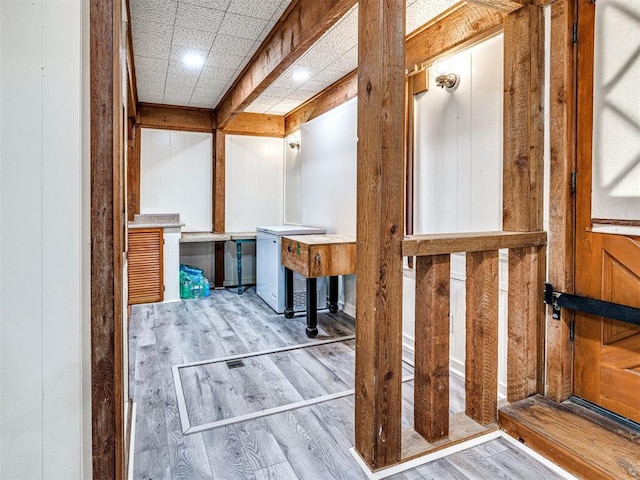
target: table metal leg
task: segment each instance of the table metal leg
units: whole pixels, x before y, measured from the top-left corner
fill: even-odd
[[[285,308],[284,313],[286,318],[293,318],[294,315],[293,302],[294,295],[293,290],[293,271],[285,267],[284,269],[285,271]]]
[[[306,332],[307,336],[312,338],[318,336],[317,321],[317,278],[307,278],[307,323]]]
[[[237,262],[238,284],[238,294],[242,294],[243,292],[242,281],[242,242],[238,241],[236,241],[237,251]]]
[[[329,304],[328,308],[331,313],[336,313],[338,310],[338,276],[329,276]]]

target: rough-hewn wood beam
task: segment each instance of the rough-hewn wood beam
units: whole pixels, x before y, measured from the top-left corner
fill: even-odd
[[[353,71],[324,90],[285,116],[285,135],[288,135],[300,128],[301,125],[319,116],[356,97],[358,92],[357,75],[357,71]]]
[[[247,135],[277,137],[284,137],[285,133],[285,120],[283,116],[252,113],[246,113],[242,112],[235,117],[228,123],[224,129],[225,134]]]
[[[214,111],[209,109],[143,103],[139,103],[139,123],[141,127],[174,130],[205,132],[213,132],[215,127],[214,120]]]
[[[574,197],[571,191],[571,181],[572,173],[575,169],[576,120],[575,67],[575,45],[573,41],[573,23],[576,17],[575,0],[559,0],[552,5],[551,10],[550,86],[549,99],[550,123],[550,190],[554,194],[550,196],[549,217],[549,266],[548,279],[558,291],[573,292],[574,252],[573,238],[574,232]],[[564,310],[561,320],[553,320],[550,310],[547,315],[547,325],[546,376],[545,395],[557,402],[565,401],[572,393],[572,344],[570,340],[570,323],[573,313],[569,310]]]
[[[128,22],[127,23],[127,31],[126,60],[128,76],[128,101],[127,116],[130,118],[135,119],[137,115],[138,96],[137,89],[137,83],[135,71],[134,56],[131,27],[131,18],[129,0],[124,0],[124,4],[123,7],[126,8]]]
[[[404,169],[404,32],[406,1],[401,1],[359,0],[358,135],[357,158],[357,296],[355,410],[355,449],[372,470],[400,462],[401,456],[402,300],[402,266],[401,243],[404,231],[403,211]]]
[[[220,127],[225,127],[230,120],[247,106],[274,81],[354,5],[357,0],[299,0],[276,25],[270,34],[231,88],[225,95],[217,107],[217,122]]]
[[[532,3],[530,0],[466,0],[468,3],[473,4],[481,5],[508,13],[512,12],[522,7],[527,4]]]
[[[474,4],[460,3],[445,12],[426,24],[407,38],[405,64],[406,68],[411,70],[414,66],[433,59],[444,54],[448,55],[471,44],[475,43],[499,31],[503,24],[504,12],[481,5]]]

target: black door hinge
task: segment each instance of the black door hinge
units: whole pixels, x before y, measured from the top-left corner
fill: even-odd
[[[577,43],[578,41],[578,25],[575,21],[572,26],[572,39],[573,43]]]
[[[577,176],[575,171],[574,170],[571,174],[571,180],[570,178],[571,186],[570,184],[571,192],[572,193],[576,193],[576,188]]]

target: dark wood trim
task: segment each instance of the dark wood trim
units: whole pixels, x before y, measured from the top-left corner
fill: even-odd
[[[122,339],[123,303],[122,261],[124,248],[124,201],[122,197],[123,163],[123,108],[120,48],[121,4],[119,0],[91,0],[90,5],[90,82],[91,194],[91,329],[92,433],[93,478],[104,480],[124,478],[125,453],[124,448],[124,419]]]
[[[473,232],[412,235],[403,240],[402,250],[404,256],[421,256],[492,250],[542,246],[546,244],[547,235],[545,231],[531,232],[515,232],[498,231],[494,232]]]
[[[405,68],[411,70],[416,66],[431,62],[439,57],[451,54],[491,36],[502,30],[504,13],[485,6],[460,2],[426,24],[420,29],[408,36],[406,42],[406,49]]]
[[[215,128],[215,115],[213,110],[209,109],[144,103],[139,103],[139,127],[173,130],[213,133]]]
[[[301,125],[319,116],[356,97],[358,92],[357,70],[354,70],[303,104],[287,114],[285,117],[285,135],[289,135],[300,128]]]
[[[549,216],[549,243],[548,247],[549,265],[548,279],[559,291],[574,293],[575,252],[574,247],[575,221],[575,199],[571,191],[571,177],[576,168],[576,55],[573,40],[573,24],[576,20],[575,0],[558,0],[551,7],[550,90],[549,98],[550,132],[550,181]],[[547,309],[546,322],[546,376],[545,395],[557,402],[565,400],[573,393],[573,345],[570,339],[570,323],[573,317],[572,310],[565,310],[560,321],[553,319],[551,309]]]
[[[233,118],[226,126],[223,130],[225,134],[246,135],[256,136],[279,137],[281,138],[285,136],[285,121],[284,116],[253,113],[248,113],[242,112]]]
[[[226,155],[225,140],[225,133],[218,129],[214,136],[214,157],[212,185],[213,199],[213,216],[212,223],[214,232],[225,232],[225,191],[226,187],[225,174],[225,159]]]
[[[402,285],[403,281],[401,243],[404,232],[403,208],[404,190],[404,97],[405,1],[385,2],[368,1],[359,3],[358,131],[357,168],[357,295],[355,407],[355,449],[371,469],[376,470],[401,461],[401,402],[402,352]]]
[[[593,218],[591,221],[593,225],[601,225],[624,226],[631,226],[635,227],[640,226],[640,220],[623,220],[609,219]]]
[[[128,103],[127,114],[129,118],[137,118],[138,95],[137,88],[137,83],[135,69],[134,55],[131,25],[130,0],[124,0],[124,8],[126,8],[127,16],[127,32],[126,59],[128,78],[127,77],[128,95]]]
[[[357,0],[298,0],[274,27],[269,36],[263,43],[244,70],[216,108],[218,126],[224,128],[230,120],[245,108],[256,98],[290,66],[355,4]]]
[[[130,117],[128,120],[128,135],[127,140],[128,144],[127,161],[127,205],[128,221],[133,221],[134,215],[140,213],[140,165],[141,143],[141,136],[140,127]]]

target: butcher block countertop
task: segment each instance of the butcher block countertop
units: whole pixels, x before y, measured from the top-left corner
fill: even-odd
[[[342,235],[327,234],[325,235],[303,235],[285,236],[282,240],[282,265],[308,278],[355,274],[356,242],[355,237]]]

